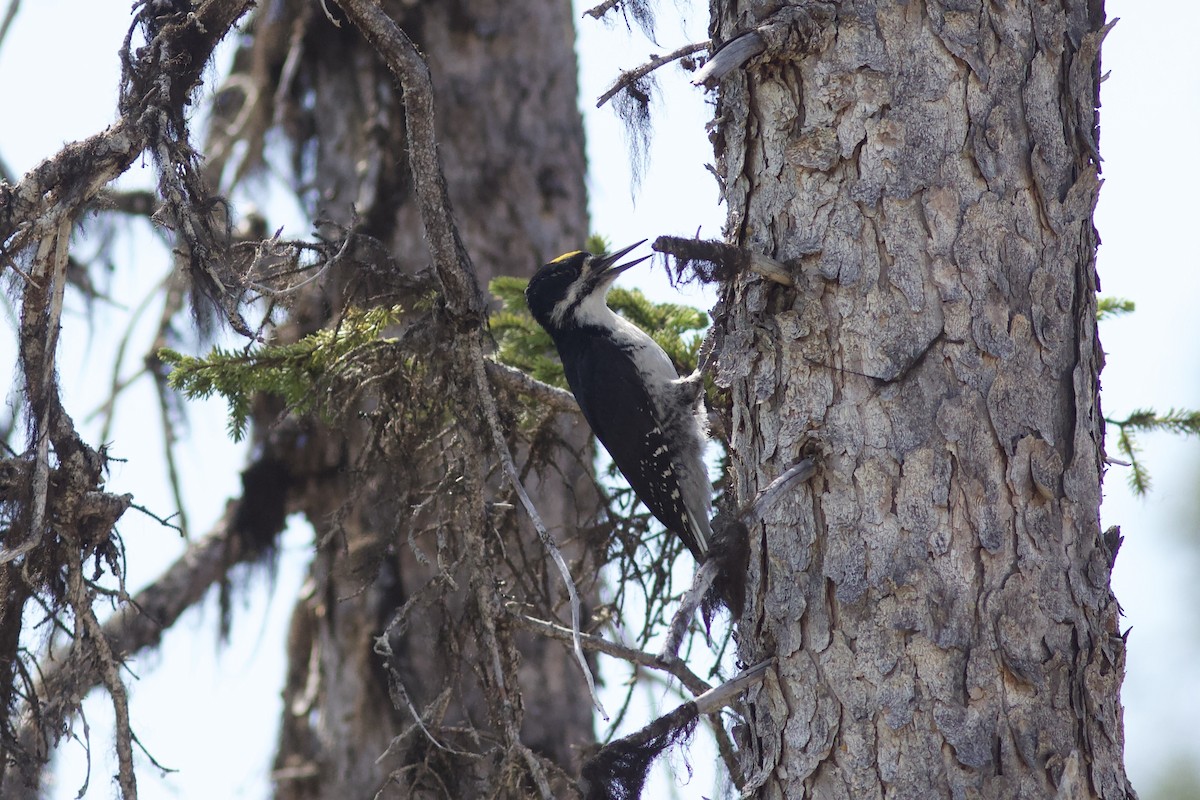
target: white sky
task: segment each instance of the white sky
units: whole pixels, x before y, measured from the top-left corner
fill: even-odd
[[[1200,284],[1192,238],[1200,167],[1181,151],[1200,129],[1200,75],[1194,66],[1192,33],[1200,26],[1200,6],[1186,0],[1108,0],[1109,17],[1123,17],[1105,44],[1101,142],[1105,183],[1096,220],[1103,240],[1099,260],[1103,293],[1134,299],[1139,309],[1129,317],[1103,323],[1101,333],[1108,359],[1103,377],[1105,413],[1119,417],[1137,407],[1200,407],[1200,332],[1194,307]],[[309,547],[302,531],[288,535],[273,596],[264,588],[251,593],[237,615],[233,643],[214,654],[216,610],[212,602],[174,626],[161,652],[137,662],[132,710],[138,735],[160,762],[180,772],[160,780],[148,765],[139,776],[145,798],[265,797],[282,681],[282,641]],[[1102,513],[1106,525],[1120,524],[1126,537],[1113,584],[1132,630],[1124,694],[1128,770],[1136,788],[1145,793],[1169,762],[1183,752],[1200,759],[1200,633],[1192,611],[1200,600],[1199,449],[1196,442],[1160,434],[1144,438],[1144,458],[1156,483],[1145,501],[1129,497],[1122,468],[1110,470]],[[668,69],[660,78],[666,100],[655,122],[650,169],[632,203],[622,129],[611,109],[594,110],[594,101],[621,68],[705,35],[706,8],[694,10],[687,34],[674,21],[686,4],[660,3],[660,47],[586,19],[580,20],[581,102],[588,124],[593,229],[618,243],[667,233],[719,237],[723,218],[713,179],[702,166],[713,158],[703,129],[710,115],[701,94]],[[0,50],[0,156],[18,176],[65,143],[93,134],[114,119],[118,48],[128,25],[129,0],[27,0]],[[219,401],[191,411],[191,439],[179,448],[194,533],[206,531],[238,489],[237,474],[245,459],[224,437],[224,408]],[[130,391],[128,414],[112,435],[116,452],[131,461],[114,469],[113,491],[137,491],[140,502],[158,510],[170,507],[157,456],[157,414],[148,385]],[[183,549],[174,536],[131,510],[120,524],[128,548],[131,585],[148,582]],[[74,342],[63,346],[61,371],[70,410],[81,423],[109,378],[87,369],[109,346]],[[133,241],[118,255],[138,269],[123,271],[110,294],[133,306],[164,268],[162,256]],[[89,796],[111,796],[115,763],[108,743],[96,747]],[[71,744],[53,798],[74,798],[82,779],[81,747]],[[93,698],[86,706],[93,735],[110,725],[106,703]],[[637,280],[661,298],[679,298],[658,270]],[[99,307],[91,329],[102,338],[119,317]],[[699,772],[706,756],[693,753],[698,776],[683,794],[710,793]],[[11,342],[0,342],[0,374],[13,375]],[[704,307],[709,301],[694,295],[683,299]],[[241,716],[231,731],[228,714]]]

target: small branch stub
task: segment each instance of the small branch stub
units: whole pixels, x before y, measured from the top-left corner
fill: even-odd
[[[689,239],[678,237],[663,236],[657,238],[652,246],[655,251],[674,256],[677,260],[676,277],[681,278],[684,270],[691,268],[703,283],[730,281],[744,271],[751,271],[781,285],[790,287],[794,285],[789,268],[784,264],[768,256],[714,240]]]
[[[775,13],[762,25],[736,37],[721,46],[691,80],[694,85],[713,86],[725,76],[740,68],[752,59],[764,54],[766,59],[775,59],[812,51],[818,39],[834,17],[833,3],[822,2],[787,8]]]

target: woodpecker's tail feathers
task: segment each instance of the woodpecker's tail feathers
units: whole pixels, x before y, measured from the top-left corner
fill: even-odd
[[[711,529],[704,521],[695,517],[690,510],[686,510],[686,520],[688,529],[694,542],[689,542],[684,536],[685,544],[692,553],[698,563],[702,563],[708,556],[711,546]]]

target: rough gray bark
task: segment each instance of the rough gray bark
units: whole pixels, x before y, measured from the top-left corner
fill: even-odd
[[[739,497],[748,498],[794,461],[810,439],[819,444],[824,467],[814,482],[774,508],[752,537],[751,590],[738,641],[743,662],[778,657],[778,678],[754,696],[745,737],[748,773],[759,797],[1133,797],[1123,766],[1121,705],[1124,647],[1108,576],[1115,553],[1098,526],[1103,447],[1095,309],[1098,54],[1105,23],[1102,0],[992,4],[874,0],[789,6],[713,0],[713,34],[718,43],[774,20],[789,33],[721,84],[716,147],[729,205],[728,241],[794,265],[799,284],[795,292],[748,274],[727,287],[715,319],[721,341],[718,382],[732,393],[731,466]]]

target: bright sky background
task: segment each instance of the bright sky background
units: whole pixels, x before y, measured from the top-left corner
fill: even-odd
[[[1101,143],[1106,181],[1096,219],[1103,241],[1098,260],[1103,293],[1135,300],[1136,314],[1103,323],[1101,333],[1108,359],[1103,377],[1105,413],[1118,418],[1139,407],[1200,407],[1200,325],[1193,305],[1200,292],[1193,234],[1200,166],[1184,149],[1200,129],[1200,74],[1195,70],[1193,33],[1200,25],[1200,6],[1186,0],[1107,0],[1109,17],[1123,17],[1105,43]],[[136,661],[132,708],[137,734],[159,761],[180,772],[161,780],[147,764],[138,777],[143,798],[265,798],[283,675],[282,642],[309,548],[303,531],[289,531],[273,590],[264,581],[240,601],[232,643],[216,648],[216,603],[190,613],[168,633],[162,651]],[[1200,633],[1195,622],[1200,570],[1200,449],[1196,442],[1158,434],[1144,438],[1144,458],[1155,480],[1148,499],[1131,498],[1120,466],[1110,469],[1102,512],[1105,525],[1120,524],[1125,537],[1113,584],[1131,628],[1125,693],[1128,772],[1145,799],[1166,767],[1185,755],[1200,764]],[[617,244],[667,233],[719,237],[723,217],[714,180],[702,166],[713,159],[703,127],[711,116],[703,96],[670,67],[660,77],[664,101],[657,110],[649,171],[633,200],[623,130],[610,109],[594,110],[594,101],[619,71],[705,35],[706,7],[694,8],[686,30],[678,22],[686,3],[660,3],[657,47],[635,33],[580,18],[581,103],[588,125],[592,227]],[[68,142],[97,132],[114,119],[118,51],[128,24],[129,0],[39,0],[25,3],[0,50],[0,157],[18,176]],[[245,456],[224,438],[224,406],[219,401],[191,410],[189,439],[178,448],[194,536],[206,531],[239,488],[237,475]],[[127,412],[111,436],[116,454],[131,460],[114,468],[112,491],[136,491],[139,501],[158,511],[171,507],[158,457],[157,409],[145,381],[127,394]],[[75,421],[83,423],[110,378],[92,362],[108,355],[113,328],[122,316],[100,305],[93,311],[90,341],[67,340],[60,355],[61,375]],[[119,525],[128,548],[130,586],[142,586],[182,551],[183,543],[153,522],[131,510]],[[135,306],[166,268],[164,254],[128,237],[116,253],[123,264],[108,293],[127,308]],[[112,725],[106,699],[93,697],[86,706],[94,747],[90,797],[111,797],[115,759],[103,730]],[[73,798],[82,782],[82,748],[69,743],[52,798]],[[678,299],[660,270],[622,281],[650,289],[659,299]],[[14,376],[11,340],[0,341],[0,374]],[[683,794],[711,793],[699,772]],[[142,352],[135,346],[121,374],[132,372]],[[87,325],[78,317],[65,322],[68,337]],[[694,294],[683,299],[705,307],[710,301]],[[695,767],[708,757],[693,752]]]

